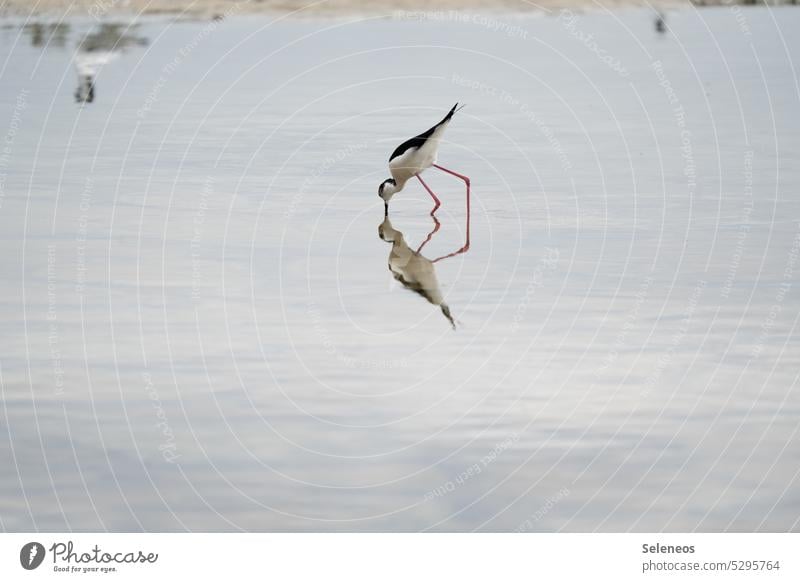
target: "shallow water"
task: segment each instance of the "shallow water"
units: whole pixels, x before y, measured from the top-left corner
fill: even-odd
[[[0,526],[5,530],[470,530],[507,531],[797,530],[800,513],[797,380],[798,376],[800,125],[796,63],[800,10],[719,8],[668,14],[669,35],[657,35],[650,12],[635,10],[570,18],[494,17],[503,29],[479,18],[292,20],[235,17],[218,23],[156,19],[128,22],[6,23],[0,29],[0,180],[2,348],[0,352],[1,434]],[[433,124],[456,100],[467,103],[448,130],[439,163],[472,177],[470,250],[432,264],[456,331],[436,306],[397,283],[387,265],[393,246],[378,236],[384,213],[375,188],[387,176],[386,159],[396,144]],[[431,170],[425,176],[443,200],[437,231],[420,255],[433,260],[465,244],[464,184]],[[430,200],[418,184],[411,184],[391,202],[391,225],[414,251],[434,227]]]

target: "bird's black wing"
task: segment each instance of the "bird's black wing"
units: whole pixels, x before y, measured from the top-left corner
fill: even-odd
[[[423,146],[424,144],[431,136],[438,127],[450,120],[457,109],[459,103],[456,103],[447,115],[437,124],[426,131],[404,142],[397,147],[391,155],[389,159],[390,162],[397,157],[402,155],[408,150],[413,148],[417,149]]]

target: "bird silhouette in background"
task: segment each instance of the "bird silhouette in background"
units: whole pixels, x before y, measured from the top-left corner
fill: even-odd
[[[147,39],[131,33],[132,26],[119,24],[104,23],[84,36],[79,43],[74,58],[74,64],[78,80],[78,85],[74,93],[75,101],[81,104],[94,103],[95,95],[95,79],[103,67],[117,58],[128,46],[143,46],[147,44]]]
[[[658,33],[662,34],[667,31],[666,21],[666,17],[662,12],[657,12],[655,22],[655,29]]]

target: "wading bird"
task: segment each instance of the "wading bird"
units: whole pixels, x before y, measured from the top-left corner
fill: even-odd
[[[432,215],[439,207],[441,203],[439,199],[419,174],[431,166],[458,178],[466,183],[466,198],[467,212],[469,216],[470,194],[470,178],[436,164],[438,147],[443,134],[455,112],[460,109],[457,102],[446,116],[437,124],[428,130],[406,141],[396,148],[389,159],[389,168],[392,177],[381,183],[378,189],[378,195],[384,201],[385,211],[385,216],[388,216],[388,204],[393,195],[402,190],[408,180],[415,176],[434,200],[434,207],[431,212]]]

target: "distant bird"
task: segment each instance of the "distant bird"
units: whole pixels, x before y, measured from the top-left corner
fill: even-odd
[[[74,63],[78,79],[78,86],[73,94],[77,103],[93,103],[95,96],[95,79],[103,67],[117,58],[120,53],[113,50],[85,50],[81,49],[74,55]]]
[[[667,28],[666,25],[666,17],[664,14],[659,12],[656,17],[655,24],[655,28],[658,33],[665,33]]]
[[[128,46],[145,46],[148,42],[147,38],[132,34],[131,27],[126,24],[118,24],[104,23],[86,34],[79,42],[74,58],[74,63],[78,80],[78,86],[74,93],[75,101],[82,104],[91,103],[95,100],[95,80],[103,67],[119,57]]]
[[[466,186],[467,208],[469,212],[470,196],[470,181],[468,177],[443,167],[436,164],[438,147],[443,134],[455,112],[460,109],[457,102],[446,116],[438,123],[428,130],[404,142],[394,150],[389,160],[389,168],[392,177],[381,183],[378,189],[378,195],[384,201],[385,209],[385,216],[388,216],[388,204],[393,195],[402,190],[408,180],[415,176],[434,200],[435,205],[431,212],[432,215],[442,203],[436,195],[421,178],[420,173],[432,166],[465,181]]]
[[[421,255],[420,250],[425,243],[416,251],[412,250],[406,242],[402,232],[395,229],[387,215],[378,228],[379,236],[383,241],[391,243],[392,247],[388,261],[388,266],[394,278],[406,288],[418,294],[439,308],[454,330],[456,326],[449,307],[445,301],[437,278],[433,261]]]

